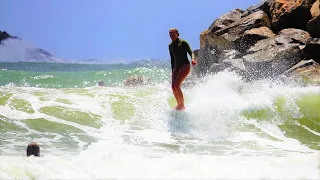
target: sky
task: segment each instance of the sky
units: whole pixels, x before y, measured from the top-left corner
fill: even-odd
[[[0,10],[0,31],[7,31],[10,35],[18,37],[63,59],[72,60],[101,59],[124,59],[129,60],[143,58],[147,58],[156,59],[169,57],[168,46],[171,40],[168,32],[171,27],[177,28],[180,33],[180,37],[186,40],[190,45],[193,50],[198,49],[200,45],[200,33],[210,26],[213,21],[220,16],[236,8],[245,9],[252,5],[259,3],[260,0],[144,0],[36,0],[2,0]]]

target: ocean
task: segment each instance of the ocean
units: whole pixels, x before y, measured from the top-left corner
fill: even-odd
[[[169,63],[162,61],[147,61],[142,63],[104,65],[98,64],[21,63],[0,63],[0,179],[173,179],[320,179],[320,86],[304,86],[297,83],[290,83],[274,80],[261,80],[253,82],[247,82],[233,72],[225,71],[203,77],[188,76],[182,88],[185,97],[186,111],[174,111],[175,102],[171,89],[171,77]],[[41,157],[26,157],[26,147],[31,141],[40,144]],[[149,82],[136,86],[125,86],[124,81],[134,75],[146,77]],[[96,84],[102,79],[105,84],[104,88]]]

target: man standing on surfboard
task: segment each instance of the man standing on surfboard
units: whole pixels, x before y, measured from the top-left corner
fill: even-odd
[[[194,55],[188,43],[184,40],[180,38],[179,37],[179,32],[176,28],[172,28],[169,30],[169,34],[172,41],[169,45],[169,50],[171,59],[172,77],[172,90],[177,102],[176,110],[184,110],[185,108],[184,101],[184,97],[180,87],[182,83],[190,72],[190,63],[187,55],[188,53],[191,57],[192,61],[192,65],[196,65],[196,60],[194,59]]]

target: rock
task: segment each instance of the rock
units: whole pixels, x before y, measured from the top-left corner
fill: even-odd
[[[210,30],[207,30],[203,31],[200,35],[200,48],[203,48],[206,42],[207,35],[209,31]]]
[[[242,13],[241,17],[244,17],[249,15],[253,13],[261,10],[261,11],[265,12],[268,16],[270,19],[271,17],[270,10],[271,6],[272,8],[273,0],[264,0],[262,1],[256,5],[253,5],[246,9],[245,12]]]
[[[289,28],[287,29],[283,29],[277,36],[259,41],[248,50],[248,54],[243,57],[245,66],[249,72],[259,78],[268,77],[273,77],[278,75],[282,73],[298,62],[303,58],[303,53],[302,49],[305,48],[306,44],[311,37],[308,32],[298,29]]]
[[[274,77],[284,72],[302,59],[302,50],[300,49],[298,44],[290,44],[289,42],[285,43],[286,42],[278,43],[276,38],[271,38],[259,41],[252,47],[248,50],[249,54],[244,56],[243,56],[245,67],[246,65],[246,70],[258,78]]]
[[[226,59],[237,59],[241,57],[241,53],[235,50],[224,50],[223,52],[223,56],[220,56],[220,58],[218,58],[223,60]]]
[[[311,59],[312,60],[303,60],[301,61],[297,64],[293,66],[282,74],[287,75],[291,73],[297,69],[299,68],[303,68],[304,67],[317,65],[317,61],[316,63],[315,61]]]
[[[212,33],[223,28],[240,19],[241,17],[241,15],[244,11],[240,9],[235,9],[231,11],[225,14],[224,14],[215,20],[209,27],[209,28],[204,31],[200,34],[200,48],[202,48],[204,46],[206,38],[208,34],[208,33]]]
[[[287,73],[287,76],[301,79],[303,83],[304,83],[307,85],[315,85],[319,86],[320,84],[320,65],[317,63],[311,60],[307,61],[301,62],[296,67],[292,68],[292,70],[291,71]]]
[[[13,37],[11,36],[5,31],[1,32],[3,31],[0,31],[0,44],[1,42],[2,41],[10,37]]]
[[[234,49],[243,51],[242,50],[241,43],[241,39],[245,32],[246,31],[255,28],[266,27],[270,27],[271,25],[268,17],[263,11],[259,11],[251,14],[250,15],[243,18],[213,33],[209,33],[207,36],[207,42],[212,45],[215,45],[219,51],[222,51],[228,49]]]
[[[308,22],[307,27],[308,28],[306,28],[309,33],[310,33],[312,37],[316,38],[320,38],[320,16],[319,16],[315,18],[314,18]]]
[[[127,86],[138,86],[145,85],[149,83],[149,79],[147,77],[143,76],[134,75],[128,78],[128,79],[124,81],[124,85]]]
[[[234,67],[238,68],[242,70],[246,70],[245,67],[244,62],[243,64],[243,59],[239,58],[240,59],[227,59],[223,60],[223,63],[229,64],[233,66]]]
[[[316,0],[274,0],[274,2],[272,5],[271,10],[270,8],[272,19],[272,28],[276,31],[281,31],[282,29],[289,28],[293,28],[305,30],[306,29],[306,25],[311,18],[311,16],[310,9],[315,1]]]
[[[279,43],[297,43],[303,45],[307,43],[307,42],[311,37],[309,33],[305,31],[298,29],[291,28],[287,28],[280,31],[279,36],[277,36],[276,41]],[[285,39],[285,42],[283,42],[284,40]],[[284,39],[280,39],[283,38],[285,38]]]
[[[320,0],[316,0],[312,6],[310,10],[310,11],[312,18],[316,18],[314,17],[320,16],[320,1],[319,3]]]
[[[313,59],[317,62],[320,63],[320,52],[319,54],[320,48],[320,38],[310,38],[306,43],[306,44],[303,50],[306,59]]]
[[[258,28],[254,28],[246,31],[245,32],[241,40],[241,44],[240,47],[241,47],[240,51],[245,51],[250,48],[249,47],[253,45],[260,40],[264,39],[271,38],[275,37],[275,34],[267,27],[262,27]]]
[[[224,14],[218,18],[209,26],[208,31],[213,32],[215,32],[226,27],[235,22],[241,19],[241,16],[244,11],[240,9],[235,9],[231,11],[225,14]]]
[[[222,71],[227,70],[231,72],[234,72],[243,78],[244,80],[249,81],[253,80],[252,75],[244,69],[243,60],[241,59],[234,59],[230,60],[226,60],[219,64],[217,63],[213,63],[210,68],[209,72],[211,73],[209,74],[215,74]]]
[[[197,61],[197,65],[195,66],[194,67],[192,73],[196,74],[196,76],[201,77],[199,76],[204,76],[208,73],[210,68],[213,63],[217,63],[218,61],[218,57],[220,56],[221,52],[219,51],[214,47],[207,43],[202,48],[196,51],[195,57]]]
[[[316,1],[313,5],[310,11],[311,15],[312,15],[312,19],[308,22],[306,28],[308,32],[309,32],[312,37],[316,38],[320,38],[320,5],[319,0],[316,0]]]

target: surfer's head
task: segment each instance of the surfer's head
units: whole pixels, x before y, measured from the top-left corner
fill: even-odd
[[[32,155],[37,156],[35,157],[40,157],[40,148],[38,144],[33,142],[29,144],[28,143],[27,150],[27,155],[28,157]]]
[[[98,86],[104,86],[104,82],[105,81],[101,80],[98,82]]]
[[[179,36],[179,32],[176,28],[172,28],[169,30],[169,34],[172,41],[175,41]]]

